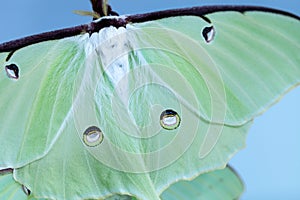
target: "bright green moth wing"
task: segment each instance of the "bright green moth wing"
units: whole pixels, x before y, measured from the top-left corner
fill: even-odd
[[[134,36],[131,44],[125,46],[125,53],[129,45],[130,51],[125,56],[115,55],[116,59],[112,61],[105,57],[100,59],[99,54],[105,54],[105,48],[115,41],[123,41],[125,32],[117,33],[114,28],[105,30],[101,33],[104,38],[106,31],[117,35],[106,43],[105,39],[98,48],[93,41],[99,37],[96,33],[89,39],[87,35],[70,38],[71,42],[77,41],[78,53],[83,52],[84,67],[78,67],[77,77],[73,79],[73,92],[69,93],[73,100],[72,106],[63,121],[64,125],[52,147],[44,157],[15,170],[15,178],[31,190],[33,196],[60,199],[104,198],[114,193],[125,194],[130,194],[142,199],[158,199],[162,191],[175,181],[184,178],[194,177],[201,173],[223,167],[228,161],[231,156],[244,146],[245,137],[250,123],[237,127],[224,127],[218,124],[210,124],[181,105],[181,100],[168,83],[176,81],[171,76],[167,82],[157,78],[157,74],[153,69],[160,70],[157,65],[144,65],[140,51],[132,48],[136,41]],[[207,131],[222,132],[220,140],[208,157],[200,159],[199,150]],[[162,128],[160,124],[160,114],[169,109],[176,110],[181,119],[178,128],[171,130]],[[99,127],[104,135],[102,143],[95,146],[89,143],[84,142],[84,132],[95,126]],[[127,83],[116,86],[117,77],[110,71],[117,71],[120,63],[126,67],[126,62],[131,71],[129,79],[123,78],[118,81]],[[66,66],[71,66],[73,60],[63,62],[65,56],[69,54],[62,54],[60,59]],[[190,65],[183,59],[181,63]],[[193,102],[197,104],[197,99],[193,97]],[[143,138],[137,138],[138,134],[142,134]],[[113,63],[108,67],[105,62]],[[131,31],[127,34],[135,34],[135,31]],[[56,79],[57,83],[61,83],[61,79]],[[166,52],[163,56],[170,56]],[[185,81],[184,76],[180,80]],[[130,97],[129,101],[124,97]],[[73,58],[81,61],[78,57]]]
[[[214,40],[207,44],[201,35],[204,27],[211,26],[199,18],[191,17],[171,18],[150,23],[129,25],[126,30],[122,28],[117,30],[113,28],[104,29],[90,38],[85,35],[61,40],[62,46],[72,43],[70,52],[58,52],[59,56],[48,63],[47,78],[53,78],[50,85],[65,85],[53,89],[46,87],[37,86],[41,93],[40,98],[33,97],[38,105],[48,107],[43,115],[34,115],[42,110],[40,106],[36,107],[30,111],[34,117],[28,125],[27,118],[14,123],[24,123],[27,127],[24,131],[35,128],[30,134],[18,133],[23,147],[30,148],[28,152],[33,159],[20,161],[19,154],[25,152],[22,148],[17,148],[15,158],[10,160],[9,166],[18,166],[31,162],[15,171],[15,179],[25,185],[31,190],[34,196],[61,199],[104,198],[114,193],[133,195],[141,199],[159,199],[160,194],[175,181],[194,177],[202,173],[225,166],[232,155],[244,146],[245,136],[253,118],[289,88],[297,84],[300,80],[295,77],[299,71],[299,66],[294,70],[280,71],[279,76],[275,76],[277,68],[283,68],[280,63],[272,63],[273,68],[269,68],[270,75],[263,74],[263,84],[250,87],[245,82],[245,76],[253,78],[255,70],[265,70],[264,66],[270,60],[259,59],[260,67],[247,66],[251,60],[234,58],[238,51],[226,50],[223,44],[228,43],[234,46],[249,40],[249,35],[237,35],[231,38],[237,42],[228,42],[232,34],[221,31],[226,29],[226,24],[247,28],[246,23],[259,22],[268,27],[270,23],[262,20],[266,18],[282,22],[275,26],[290,32],[290,38],[295,42],[283,48],[292,55],[295,49],[299,53],[298,39],[293,39],[299,32],[299,22],[290,18],[272,14],[263,14],[264,18],[254,21],[255,16],[260,17],[262,13],[254,12],[246,15],[225,12],[209,15],[216,31]],[[23,48],[15,53],[9,62],[16,62],[22,71],[22,63],[18,59],[18,54],[23,50],[27,60],[43,60],[45,54],[39,57]],[[7,135],[1,133],[1,142],[12,150],[14,137],[6,140]],[[266,95],[266,91],[254,93],[261,90],[261,86],[268,87],[271,92],[275,86],[276,94]],[[290,67],[295,67],[300,56],[294,55],[288,62],[295,63]],[[53,101],[49,100],[47,93],[52,93],[60,97]],[[36,147],[26,143],[27,138],[33,137]],[[23,91],[31,88],[18,86],[16,90]],[[248,72],[234,74],[241,67]],[[48,46],[49,42],[31,46],[37,48],[42,45]],[[246,106],[253,100],[257,106]],[[227,60],[221,56],[225,53],[230,55]],[[11,91],[3,85],[3,93]],[[20,79],[11,83],[16,84],[23,78],[21,73]],[[45,136],[40,133],[45,129],[48,131]],[[89,139],[85,138],[85,133],[91,134]],[[35,138],[46,137],[42,142]],[[232,84],[241,80],[241,85]],[[47,125],[40,124],[42,118]],[[241,23],[233,24],[239,18]],[[223,35],[227,35],[229,39],[224,40]],[[59,69],[57,62],[64,66]],[[160,119],[163,112],[166,118]],[[253,29],[254,33],[262,29]],[[1,114],[1,120],[7,117]],[[48,150],[43,146],[48,143]],[[252,95],[242,96],[248,92]],[[50,129],[52,123],[57,125]],[[3,158],[5,164],[0,167],[8,166]],[[272,56],[278,55],[271,51]],[[283,51],[281,46],[277,51]],[[279,77],[285,81],[278,81]],[[4,72],[3,77],[8,78]],[[184,24],[188,25],[185,30]],[[280,39],[278,35],[274,38]]]
[[[148,62],[158,63],[180,73],[193,89],[189,90],[181,89],[187,93],[181,93],[185,100],[184,106],[207,121],[233,126],[241,125],[262,113],[275,103],[287,92],[298,85],[300,81],[300,25],[299,20],[286,16],[264,12],[249,12],[241,13],[228,11],[206,15],[211,20],[211,24],[196,16],[177,17],[158,20],[137,25],[139,34],[137,43],[145,49],[155,47],[157,51],[141,50]],[[201,157],[206,156],[217,141],[220,132],[208,132],[200,153]],[[199,105],[195,106],[187,94],[192,92],[198,100]],[[191,66],[184,68],[178,56],[189,61]],[[166,51],[176,55],[167,57],[161,56],[161,51]],[[182,88],[182,82],[178,81],[173,88]],[[164,80],[165,74],[159,74]]]
[[[161,200],[175,200],[190,199],[195,200],[193,199],[202,200],[220,200],[218,199],[229,200],[238,199],[242,194],[244,190],[244,186],[242,181],[239,176],[231,167],[227,166],[226,168],[202,174],[192,180],[182,180],[177,182],[172,185],[161,194]],[[134,200],[137,198],[126,196],[122,196],[124,199],[128,197],[128,200]]]
[[[13,177],[12,173],[2,173],[1,171],[0,176],[0,191],[1,191],[0,195],[0,199],[7,200],[43,200],[41,199],[37,199],[31,196],[27,196],[24,191],[25,189],[26,188],[22,189],[22,185],[14,180]]]
[[[72,96],[71,96],[74,78],[77,73],[78,67],[82,65],[80,59],[80,53],[72,41],[56,41],[54,42],[42,43],[24,48],[15,53],[8,63],[4,64],[6,53],[1,59],[2,72],[0,78],[1,103],[0,124],[0,135],[1,147],[0,168],[5,168],[9,167],[14,168],[22,166],[39,158],[46,154],[59,136],[60,132],[64,125],[64,121],[72,105]],[[19,79],[15,81],[8,77],[3,67],[12,63],[19,65]],[[73,65],[64,65],[64,62],[69,63]],[[75,55],[77,62],[73,62]]]
[[[199,100],[200,105],[199,115],[208,120],[212,119],[220,123],[224,122],[227,125],[240,125],[252,119],[259,114],[265,111],[268,107],[281,98],[284,93],[299,84],[300,78],[300,42],[300,25],[299,20],[286,16],[264,12],[254,12],[254,11],[242,13],[229,11],[225,12],[219,12],[207,15],[205,16],[211,20],[211,24],[196,16],[178,17],[168,18],[135,25],[140,28],[139,45],[144,47],[156,45],[157,48],[173,52],[184,56],[184,58],[193,57],[194,61],[193,65],[194,69],[199,75],[195,75],[191,73],[186,77],[190,82],[197,92],[195,94]],[[212,111],[209,105],[213,105],[214,100],[218,104],[222,104],[223,96],[216,100],[212,99],[215,96],[213,88],[219,90],[213,78],[221,78],[217,81],[222,81],[226,93],[218,95],[225,95],[226,99],[226,114],[223,119],[223,113]],[[201,87],[194,84],[194,76],[200,76],[206,83],[209,93],[204,90],[197,91]],[[166,58],[154,56],[160,54],[160,52],[145,52],[152,62],[162,62]],[[205,27],[214,27],[211,31],[206,34],[208,38],[211,37],[210,42],[206,42],[202,34]],[[183,71],[188,70],[181,66],[175,67],[170,64],[170,68]],[[220,77],[210,74],[217,70],[220,74]],[[221,117],[213,115],[221,115]]]
[[[86,150],[77,136],[71,133],[76,130],[71,130],[60,137],[49,153],[42,159],[34,162],[22,168],[16,170],[16,178],[30,189],[34,195],[41,196],[49,196],[58,199],[72,198],[73,199],[82,199],[94,197],[104,197],[111,194],[116,193],[130,194],[136,196],[140,199],[158,199],[161,192],[169,186],[173,182],[184,177],[193,177],[201,173],[218,168],[225,164],[232,155],[236,151],[244,146],[245,138],[249,125],[242,127],[224,127],[221,137],[215,148],[211,151],[210,155],[202,159],[199,159],[199,149],[202,139],[200,133],[195,139],[188,150],[177,160],[166,167],[153,172],[135,173],[118,171],[110,167],[104,165],[96,159]],[[124,162],[125,167],[129,169],[127,159],[131,159],[132,169],[141,168],[135,164],[140,160],[133,160],[129,155],[125,158],[119,157],[108,149],[104,153],[120,162],[120,166]],[[201,122],[198,125],[205,129],[208,124]],[[174,149],[172,154],[179,153],[176,149],[181,147],[177,145]],[[231,138],[235,138],[234,142]],[[143,154],[140,158],[143,159]]]
[[[221,199],[224,200],[228,200],[239,199],[244,190],[243,182],[232,168],[227,166],[226,168],[220,170],[216,170],[208,173],[202,174],[194,179],[190,181],[180,181],[170,186],[167,190],[162,193],[161,198],[164,200],[177,200],[186,199],[209,200],[217,200]]]
[[[220,170],[216,170],[208,173],[203,174],[190,181],[180,181],[172,185],[162,193],[161,198],[166,200],[189,199],[201,199],[205,200],[222,199],[227,200],[236,199],[242,194],[243,190],[243,184],[239,177],[229,166],[225,168]],[[12,173],[0,173],[0,198],[8,200],[11,199],[23,200],[28,199],[34,200],[37,199],[31,196],[33,195],[27,196],[22,188],[22,185],[17,182],[13,179]],[[135,198],[129,196],[123,195],[114,195],[104,199],[109,200],[130,200]]]
[[[14,180],[13,175],[12,173],[6,172],[0,172],[0,191],[1,191],[0,195],[0,199],[7,200],[47,200],[45,199],[35,198],[31,195],[33,194],[26,194],[25,191],[26,189],[28,193],[28,191],[26,188],[22,187],[22,185]],[[123,195],[114,195],[105,199],[108,200],[129,200],[133,199],[129,196]]]
[[[22,186],[15,181],[12,176],[12,174],[7,173],[5,174],[1,174],[0,177],[0,187],[1,191],[0,195],[1,199],[19,199],[23,198],[24,200],[26,197],[25,193],[22,190]],[[21,198],[20,197],[21,195]]]

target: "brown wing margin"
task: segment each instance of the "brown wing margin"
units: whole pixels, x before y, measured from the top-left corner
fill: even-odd
[[[119,27],[123,26],[124,27],[130,23],[139,23],[156,20],[164,18],[180,16],[198,16],[209,22],[211,21],[204,16],[212,13],[219,12],[234,11],[243,13],[247,12],[256,11],[273,13],[290,17],[294,18],[300,21],[300,16],[284,11],[276,9],[264,7],[256,6],[244,6],[222,5],[219,6],[206,6],[176,9],[160,11],[142,14],[130,15],[123,17],[118,17],[114,18],[110,17],[101,19],[90,23],[68,28],[47,32],[25,37],[0,44],[0,52],[11,52],[7,59],[17,50],[24,47],[41,42],[52,40],[55,40],[87,33],[91,34],[97,32],[103,28],[111,26]]]

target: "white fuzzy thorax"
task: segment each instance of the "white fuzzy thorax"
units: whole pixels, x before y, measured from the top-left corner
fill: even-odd
[[[129,70],[128,56],[128,52],[130,51],[127,38],[126,29],[122,27],[117,29],[117,28],[111,26],[111,27],[100,29],[99,33],[95,33],[90,37],[90,42],[94,48],[88,50],[96,51],[97,55],[98,55],[104,69],[107,74],[110,78],[113,83],[117,84]]]
[[[85,52],[87,57],[94,56],[96,60],[98,60],[101,65],[103,72],[108,76],[110,80],[113,84],[119,96],[125,101],[128,97],[128,82],[126,77],[130,69],[129,62],[128,54],[131,50],[129,42],[128,30],[123,27],[117,28],[111,26],[106,28],[101,29],[98,33],[93,33],[89,39],[85,40]]]

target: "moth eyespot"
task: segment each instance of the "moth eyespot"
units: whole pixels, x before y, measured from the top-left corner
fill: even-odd
[[[84,142],[87,146],[94,147],[102,143],[102,142],[104,138],[102,131],[97,127],[96,126],[92,126],[88,128],[87,128],[83,134],[83,140]]]
[[[176,112],[172,110],[168,109],[168,110],[163,111],[160,116],[160,123],[161,127],[167,130],[173,130],[179,127],[181,119],[177,112]]]
[[[28,196],[30,196],[31,192],[26,186],[22,185],[22,189],[24,193]]]
[[[6,65],[5,68],[6,72],[8,77],[14,79],[18,79],[19,77],[19,69],[17,65],[15,64],[9,64],[11,65]]]
[[[213,26],[209,26],[211,27],[205,27],[202,31],[202,35],[207,43],[209,43],[214,40],[215,32],[215,30]]]

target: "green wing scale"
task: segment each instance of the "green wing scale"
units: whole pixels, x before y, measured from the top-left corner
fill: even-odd
[[[227,199],[238,198],[243,189],[241,182],[228,167],[222,170],[219,175],[203,174],[211,171],[224,168],[232,156],[245,146],[246,135],[254,117],[262,113],[275,103],[287,92],[298,85],[300,81],[300,24],[298,19],[275,13],[253,11],[244,13],[228,11],[209,14],[203,18],[195,16],[184,16],[167,18],[141,23],[128,24],[126,28],[105,28],[91,35],[84,34],[59,40],[43,42],[19,49],[6,61],[8,53],[0,53],[0,65],[5,67],[0,77],[1,106],[0,119],[0,141],[1,146],[0,169],[14,168],[14,180],[26,186],[32,192],[31,197],[58,199],[73,199],[106,198],[114,194],[134,196],[138,199],[173,199],[172,194],[192,184],[191,189],[198,188],[205,183],[215,183],[211,177],[219,176],[230,177],[228,184],[237,189]],[[19,78],[15,79],[10,76],[9,64],[15,64],[19,70]],[[180,180],[189,180],[196,177],[195,181],[174,183]],[[215,187],[224,190],[216,183]]]

